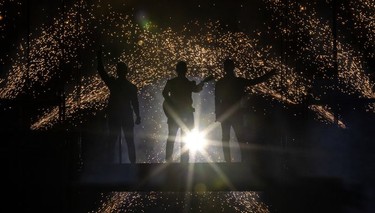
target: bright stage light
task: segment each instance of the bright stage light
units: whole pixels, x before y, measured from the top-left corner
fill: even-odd
[[[185,140],[184,140],[188,149],[192,151],[198,151],[203,150],[207,143],[207,142],[205,139],[205,135],[197,130],[193,129],[195,130],[190,131],[185,137]]]

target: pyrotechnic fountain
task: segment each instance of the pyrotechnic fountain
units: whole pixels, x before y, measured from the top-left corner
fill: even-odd
[[[72,64],[73,75],[65,82],[64,89],[66,110],[64,121],[69,127],[73,128],[87,122],[87,117],[94,117],[103,111],[108,97],[108,90],[97,74],[95,52],[100,45],[104,51],[105,66],[113,75],[116,61],[125,61],[132,71],[128,78],[140,88],[143,123],[136,131],[143,148],[152,148],[140,158],[139,163],[163,162],[164,154],[166,128],[161,106],[161,91],[166,79],[172,76],[175,63],[182,59],[188,62],[189,70],[189,77],[198,81],[212,73],[217,80],[222,76],[222,60],[227,57],[235,58],[237,65],[236,74],[247,78],[257,77],[272,69],[276,69],[279,73],[269,81],[248,90],[249,96],[256,94],[285,106],[302,104],[306,98],[324,99],[324,95],[313,93],[315,83],[322,79],[333,82],[329,71],[334,68],[335,59],[332,55],[334,40],[330,22],[320,17],[315,3],[294,1],[264,0],[273,15],[273,20],[276,24],[255,36],[240,31],[236,32],[226,31],[219,21],[192,21],[178,30],[171,27],[161,28],[148,19],[146,15],[127,8],[126,2],[119,6],[126,11],[121,11],[110,3],[106,4],[99,0],[92,3],[79,1],[71,5],[62,4],[57,15],[50,24],[43,24],[29,34],[27,39],[20,40],[11,67],[0,91],[0,97],[4,99],[15,99],[25,92],[38,99],[41,93],[48,92],[48,85],[57,77],[66,74],[63,65]],[[364,54],[347,43],[343,35],[337,40],[338,85],[324,85],[324,92],[334,91],[348,96],[355,95],[359,98],[375,98],[372,81],[365,71]],[[170,195],[159,193],[122,192],[105,195],[102,205],[96,212],[106,212],[117,209],[148,205]],[[370,20],[374,20],[374,4],[370,1],[362,0],[356,4],[340,5],[338,14],[347,6],[353,14],[356,29],[366,38],[366,49],[374,45],[374,26]],[[236,207],[245,211],[268,212],[267,206],[258,200],[255,192],[238,193],[234,192],[219,195],[205,191],[204,197],[208,200],[216,200],[231,205],[227,200],[234,200]],[[213,85],[208,83],[203,94],[194,97],[197,108],[199,127],[211,129],[217,135],[213,114],[206,111],[213,108]],[[59,111],[61,107],[47,107],[34,117],[31,130],[47,131],[60,124]],[[318,120],[328,124],[334,122],[334,115],[329,104],[313,104],[308,107]],[[261,41],[262,35],[274,35],[276,39],[281,39],[285,45],[281,57],[271,44],[265,46]],[[221,162],[221,153],[213,148],[206,156],[196,160],[206,162]],[[302,62],[307,69],[302,70],[291,62],[291,58]],[[366,104],[367,113],[374,113],[374,104]],[[338,122],[340,128],[346,128],[345,119]],[[345,25],[345,17],[338,15],[339,20]],[[202,196],[186,193],[187,197]],[[40,87],[47,91],[38,91]],[[227,208],[224,203],[221,208]]]

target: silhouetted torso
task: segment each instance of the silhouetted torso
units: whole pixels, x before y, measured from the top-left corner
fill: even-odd
[[[185,137],[186,133],[194,128],[194,112],[192,94],[194,92],[201,92],[203,84],[196,85],[195,81],[191,81],[186,78],[187,68],[187,64],[183,61],[179,61],[176,65],[176,72],[178,76],[174,78],[168,80],[163,90],[162,94],[164,98],[163,107],[164,112],[167,117],[168,129],[168,135],[166,147],[166,160],[171,162],[175,142],[177,133],[180,128],[181,130],[181,134],[183,139]],[[179,144],[181,147],[180,152],[180,156],[181,162],[189,162],[189,150],[185,148],[184,142]]]
[[[234,61],[230,59],[226,59],[224,62],[224,77],[219,80],[218,81],[215,86],[215,109],[216,121],[221,122],[222,138],[222,145],[225,162],[232,162],[229,143],[231,129],[233,129],[240,146],[242,162],[245,157],[246,157],[244,151],[245,144],[248,143],[250,138],[248,132],[249,128],[248,114],[245,112],[248,107],[245,101],[246,96],[245,95],[246,87],[255,85],[263,82],[272,76],[276,72],[274,70],[254,79],[247,79],[235,76],[235,65]]]
[[[110,91],[110,94],[108,102],[108,113],[114,116],[120,116],[126,120],[129,125],[134,123],[133,115],[133,111],[134,105],[138,105],[137,94],[137,87],[126,79],[117,79],[110,77],[106,83]]]
[[[165,98],[167,103],[176,113],[180,114],[186,112],[193,112],[194,110],[192,106],[193,102],[192,97],[192,92],[198,92],[198,89],[196,84],[195,81],[191,81],[189,80],[185,77],[175,77],[175,78],[168,80],[165,87],[164,86],[163,95]]]
[[[241,106],[241,101],[244,96],[245,89],[248,85],[248,80],[244,78],[232,76],[225,76],[219,80],[216,84],[215,93],[215,98],[217,102],[216,107],[216,116],[223,116],[225,113],[232,112],[229,114],[234,115],[234,113],[239,111]]]
[[[105,72],[102,60],[102,52],[98,51],[97,55],[98,61],[98,71],[100,76],[110,91],[107,108],[109,136],[107,151],[107,161],[111,163],[114,162],[114,151],[116,142],[119,142],[119,161],[121,164],[121,134],[123,131],[128,148],[129,159],[132,164],[136,162],[135,144],[134,141],[134,124],[140,124],[141,122],[137,92],[137,87],[129,81],[127,80],[126,76],[128,72],[128,68],[126,64],[122,62],[117,63],[117,78],[110,76]],[[134,113],[136,116],[136,120],[134,123]]]

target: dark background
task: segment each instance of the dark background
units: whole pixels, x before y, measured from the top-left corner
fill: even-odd
[[[353,99],[348,106],[342,106],[342,114],[350,128],[343,130],[331,125],[321,125],[301,117],[290,122],[293,136],[300,136],[300,131],[307,131],[309,136],[308,141],[294,146],[315,149],[313,161],[308,164],[315,168],[313,175],[290,185],[275,185],[264,201],[269,203],[273,212],[324,212],[328,210],[332,212],[371,212],[374,208],[374,152],[375,147],[373,138],[374,126],[374,113],[365,112],[362,101]],[[1,125],[2,163],[5,173],[6,196],[8,203],[1,207],[23,211],[76,212],[88,203],[82,204],[71,201],[76,196],[83,199],[69,188],[70,181],[76,177],[82,167],[80,159],[81,147],[77,147],[78,141],[83,138],[78,128],[67,132],[60,126],[48,132],[36,132],[27,130],[27,120],[34,115],[35,111],[27,111],[41,103],[36,100],[25,105],[25,99],[21,95],[13,100],[1,100]],[[112,9],[135,14],[135,22],[140,23],[143,15],[162,28],[171,27],[178,30],[192,20],[219,20],[226,30],[234,32],[242,31],[251,35],[259,31],[263,32],[274,28],[277,23],[272,22],[272,15],[261,0],[251,1],[242,0],[236,1],[183,1],[163,0],[159,1],[132,0],[124,2],[120,1],[112,2]],[[5,1],[2,6],[0,25],[1,34],[0,41],[0,78],[5,78],[16,54],[17,47],[22,39],[26,41],[28,33],[37,33],[40,26],[51,24],[62,5],[70,6],[74,1],[43,1],[30,0],[20,3]],[[359,37],[361,32],[350,30],[353,25],[351,14],[341,13],[341,15],[349,20],[345,28],[339,24],[339,32],[346,35],[345,40],[365,55],[366,65],[364,71],[374,76],[374,62],[373,55],[374,47],[364,45],[368,38]],[[275,52],[280,52],[284,49],[281,39],[271,34],[264,34],[260,43],[273,45]],[[292,156],[289,160],[290,171],[298,174],[303,164],[298,156]],[[332,12],[328,4],[322,1],[317,5],[320,16],[329,20]],[[121,53],[123,47],[116,45],[117,50],[113,50],[114,56]],[[95,126],[94,122],[82,126]],[[294,112],[287,111],[288,116]],[[103,10],[107,10],[103,2]],[[274,120],[270,120],[270,127]],[[281,105],[279,110],[284,111]]]

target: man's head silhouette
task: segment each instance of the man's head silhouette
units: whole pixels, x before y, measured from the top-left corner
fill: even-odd
[[[119,78],[126,78],[126,76],[128,72],[128,67],[124,62],[120,62],[118,63],[117,64],[117,74]]]
[[[230,75],[234,75],[235,64],[233,60],[228,58],[228,60],[227,58],[224,62],[224,69],[225,73]]]
[[[182,61],[179,61],[176,65],[176,71],[179,76],[185,76],[187,72],[187,66],[186,62]]]

